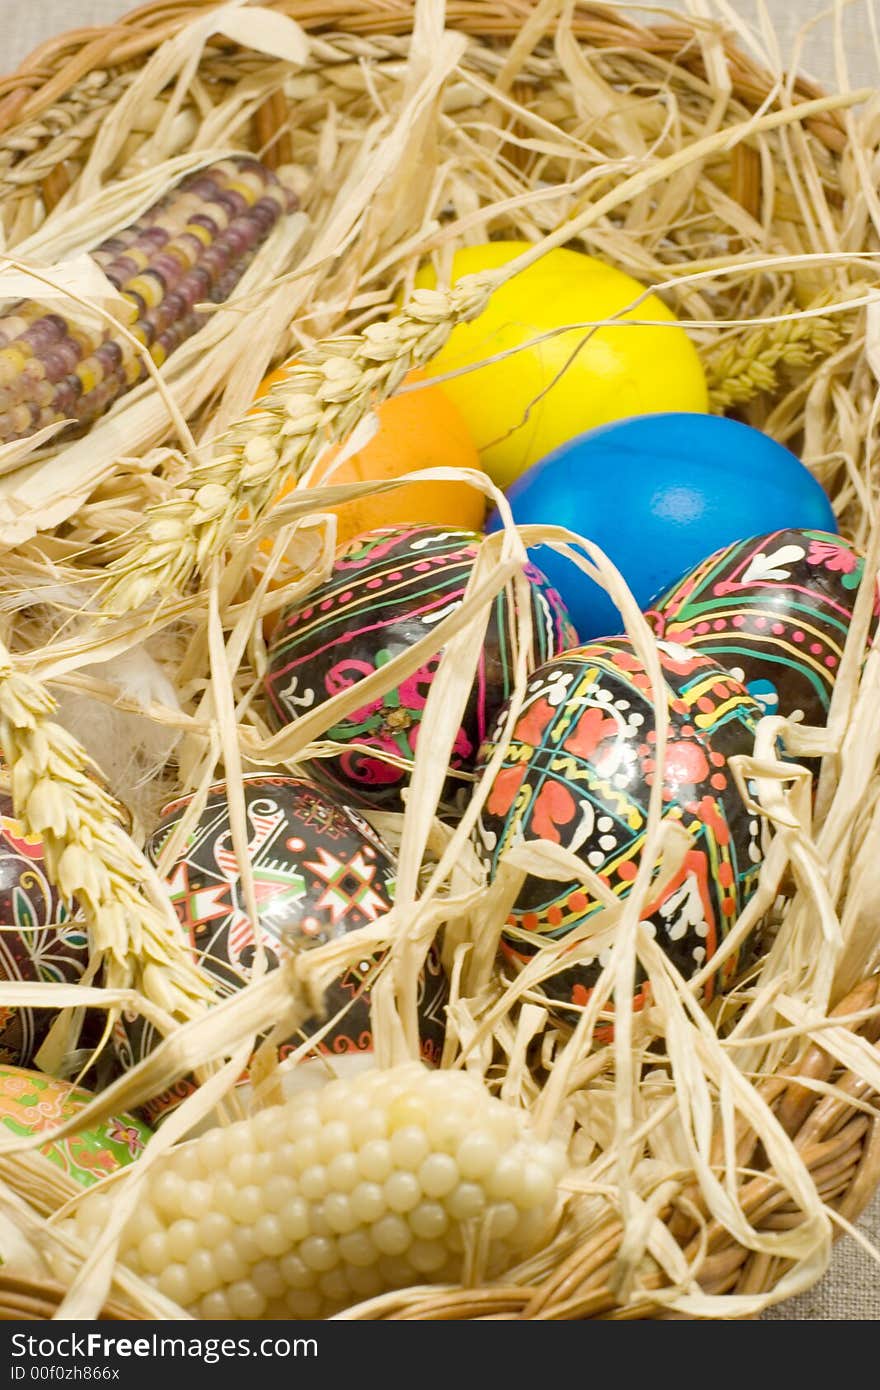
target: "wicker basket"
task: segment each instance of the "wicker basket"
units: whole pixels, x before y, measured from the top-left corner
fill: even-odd
[[[715,297],[698,285],[674,295],[682,317],[747,319],[746,327],[724,329],[725,350],[703,329],[716,405],[732,405],[748,420],[805,449],[808,461],[839,499],[845,527],[863,546],[872,543],[873,492],[860,458],[871,446],[873,384],[865,353],[865,291],[855,254],[877,251],[877,232],[862,211],[858,141],[870,142],[868,126],[855,128],[849,100],[827,100],[809,81],[781,82],[712,22],[676,21],[648,28],[612,8],[575,5],[566,21],[566,36],[577,43],[588,98],[579,103],[571,76],[576,58],[553,40],[562,7],[522,0],[449,0],[446,23],[467,35],[468,92],[452,110],[484,113],[490,134],[473,130],[474,156],[503,162],[510,210],[515,209],[555,125],[620,162],[618,183],[689,145],[706,144],[700,159],[668,168],[669,216],[700,228],[677,242],[665,240],[654,215],[657,182],[625,188],[603,218],[583,220],[579,233],[587,249],[614,256],[645,282],[689,253],[705,267],[765,256],[777,264]],[[0,84],[0,166],[5,186],[3,214],[11,247],[75,190],[92,146],[153,54],[211,9],[214,0],[157,0],[108,28],[59,34]],[[207,38],[193,84],[180,95],[190,137],[240,82],[266,70],[267,94],[234,129],[234,143],[257,150],[276,167],[317,156],[318,134],[329,100],[354,127],[372,81],[390,84],[412,43],[413,6],[401,0],[329,4],[321,0],[265,0],[269,8],[295,19],[314,40],[299,99],[310,112],[294,130],[277,59],[246,50],[226,37]],[[755,1090],[789,1136],[822,1201],[846,1223],[858,1217],[880,1179],[880,1114],[869,1078],[880,1057],[872,1048],[841,1061],[840,1029],[814,1013],[778,1048],[775,1074],[759,1077]],[[622,1280],[621,1252],[627,1235],[613,1195],[607,1196],[581,1238],[525,1285],[517,1282],[441,1293],[407,1292],[364,1315],[400,1318],[644,1318],[697,1315],[671,1297],[669,1269],[647,1249]],[[746,1247],[710,1211],[695,1173],[683,1172],[655,1213],[708,1295],[743,1296],[705,1306],[705,1316],[745,1317],[795,1288],[782,1282],[795,1261]],[[868,1044],[880,1038],[880,978],[872,972],[880,954],[876,915],[853,909],[858,948],[845,941],[830,995],[829,1017],[841,1017]],[[741,1119],[737,1128],[738,1205],[755,1232],[797,1229],[805,1213],[773,1168],[759,1136]],[[846,892],[867,892],[865,874],[856,880],[859,841],[876,827],[868,813],[853,807],[839,817],[837,842],[831,847],[832,900],[846,922]],[[49,1318],[64,1297],[64,1287],[17,1277],[13,1268],[0,1282],[0,1316]],[[366,252],[355,227],[346,254],[359,266],[393,265],[407,236],[414,238],[409,261],[430,249],[431,236],[416,224],[392,226],[386,215],[382,233]],[[829,757],[817,807],[818,826],[834,812],[851,767],[845,724],[837,723],[839,757]],[[655,132],[656,149],[626,154],[613,131],[627,91],[643,104],[642,130]],[[119,560],[145,494],[129,505],[120,489],[120,518],[100,531],[109,560]],[[529,211],[531,240],[584,211],[591,184],[560,212]],[[330,281],[343,303],[318,315],[321,335],[343,331],[354,282]],[[120,161],[133,162],[159,117],[132,123]],[[64,522],[62,554],[88,530],[88,501]],[[837,327],[815,315],[823,296],[854,302]],[[139,1316],[116,1286],[102,1317]],[[609,135],[584,107],[606,101]],[[731,1133],[719,1130],[714,1159],[722,1165]],[[97,506],[115,496],[104,478]],[[291,344],[280,340],[269,347],[276,359]],[[864,807],[877,784],[865,774]],[[315,197],[312,212],[319,221],[327,206]],[[363,403],[341,423],[350,430]],[[38,659],[20,667],[43,674]],[[600,202],[609,181],[598,178]]]

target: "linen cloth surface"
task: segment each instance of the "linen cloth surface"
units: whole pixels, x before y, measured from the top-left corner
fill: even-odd
[[[831,86],[840,86],[841,62],[852,86],[872,86],[880,83],[880,59],[877,46],[880,29],[880,5],[871,0],[857,0],[841,12],[843,48],[836,52],[828,0],[765,0],[764,9],[768,12],[776,32],[783,66],[794,65]],[[764,1317],[776,1320],[880,1320],[880,1268],[874,1259],[853,1240],[846,1237],[837,1244],[828,1274],[809,1292],[767,1311]],[[91,25],[107,25],[137,6],[140,0],[41,0],[26,6],[19,0],[0,0],[0,65],[8,72],[42,42],[64,31]],[[860,1231],[880,1250],[880,1193],[860,1222]],[[747,21],[755,18],[753,0],[731,0],[730,13]],[[670,2],[669,8],[705,13],[701,0]]]

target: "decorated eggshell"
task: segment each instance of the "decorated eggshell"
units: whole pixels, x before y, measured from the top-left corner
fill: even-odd
[[[477,847],[493,878],[507,849],[523,841],[547,840],[576,853],[621,899],[629,893],[638,870],[655,772],[655,724],[649,677],[627,638],[618,638],[584,646],[536,670],[475,833]],[[710,959],[755,888],[762,855],[760,822],[746,810],[727,762],[732,754],[752,754],[760,708],[733,677],[705,658],[676,645],[662,643],[660,660],[671,693],[663,787],[663,817],[681,823],[692,839],[679,871],[643,914],[661,946],[686,978]],[[510,964],[525,964],[547,938],[556,941],[585,924],[601,905],[580,882],[558,882],[528,876],[514,907],[501,947]],[[606,959],[603,953],[593,961],[560,968],[542,987],[549,998],[567,1004],[584,1005]],[[481,765],[487,762],[497,746],[491,739],[481,751]]]
[[[392,907],[396,866],[389,850],[361,815],[309,780],[285,775],[253,775],[244,780],[250,863],[259,911],[259,929],[269,969],[297,950],[320,945],[379,919]],[[225,783],[212,788],[204,811],[182,854],[167,872],[169,894],[196,956],[216,981],[218,999],[227,998],[250,979],[258,940],[245,906],[240,872],[233,848]],[[366,958],[330,987],[325,997],[328,1018],[349,1007],[318,1047],[325,1054],[350,1057],[372,1053],[369,980],[376,958]],[[422,978],[419,1005],[422,1054],[425,1061],[438,1062],[444,1036],[447,983],[437,954],[430,955]],[[131,1066],[148,1054],[158,1041],[151,1026],[135,1015],[122,1019],[122,1062]],[[182,819],[192,798],[171,802],[146,846],[149,858],[157,864],[163,847]],[[143,1109],[152,1121],[162,1118],[195,1088],[192,1079],[183,1079],[175,1089],[155,1098]],[[279,1050],[286,1056],[327,1021],[316,1018]]]
[[[104,1119],[90,1128],[46,1144],[40,1151],[79,1185],[88,1187],[139,1157],[152,1133],[142,1121],[129,1114]],[[4,1066],[0,1068],[0,1119],[7,1130],[16,1135],[26,1137],[55,1128],[73,1117],[93,1098],[87,1091],[39,1072]]]
[[[277,729],[369,675],[427,635],[461,603],[481,539],[475,533],[431,526],[384,528],[365,533],[339,550],[330,578],[311,593],[305,603],[285,609],[271,640],[265,685],[270,723]],[[512,690],[515,608],[510,588],[496,597],[472,693],[454,745],[451,769],[470,771],[495,714]],[[409,760],[414,756],[425,702],[440,660],[439,653],[386,695],[363,705],[327,731],[325,737],[342,743],[354,741]],[[370,803],[397,807],[409,773],[389,763],[356,750],[316,762],[313,773]],[[535,666],[578,640],[557,594],[539,572],[529,567]]]
[[[788,529],[743,540],[715,552],[654,601],[647,615],[658,635],[700,651],[740,679],[767,714],[801,715],[806,725],[824,725],[865,562],[853,545],[831,532]],[[880,601],[878,596],[871,631],[875,630]]]
[[[88,961],[88,943],[84,925],[72,919],[48,878],[41,840],[26,834],[23,825],[15,818],[11,797],[0,792],[0,981],[19,982],[78,983]],[[27,1007],[0,1007],[0,1063],[26,1064],[32,1061],[56,1017],[56,1010]]]
[[[745,537],[781,527],[837,529],[833,511],[823,488],[794,454],[760,431],[726,417],[673,412],[623,420],[574,437],[530,468],[506,493],[516,523],[561,525],[597,544],[619,570],[640,607],[711,552]],[[542,545],[529,552],[562,596],[583,642],[623,631],[621,616],[605,590],[566,558]],[[496,511],[487,522],[487,531],[499,530],[502,521]]]

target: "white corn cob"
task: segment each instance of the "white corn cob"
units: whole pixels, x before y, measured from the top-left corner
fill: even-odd
[[[245,1121],[205,1133],[162,1161],[148,1177],[139,1209],[123,1231],[121,1259],[193,1315],[206,1319],[287,1319],[324,1317],[367,1297],[415,1283],[460,1281],[467,1244],[486,1241],[486,1273],[495,1274],[539,1245],[553,1219],[564,1156],[560,1145],[541,1142],[529,1133],[524,1114],[490,1096],[479,1080],[461,1072],[431,1072],[414,1062],[387,1071],[375,1070],[302,1093]],[[105,1221],[112,1197],[95,1192],[83,1201],[76,1216],[80,1234],[89,1241]]]

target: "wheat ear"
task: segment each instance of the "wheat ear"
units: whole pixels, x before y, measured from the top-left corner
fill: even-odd
[[[10,652],[0,642],[0,748],[7,766],[15,810],[27,833],[42,839],[48,874],[65,900],[75,900],[84,914],[92,952],[103,966],[104,982],[109,988],[134,988],[173,1019],[183,1021],[197,1016],[214,1000],[210,983],[194,963],[174,912],[151,867],[124,830],[121,809],[95,779],[101,775],[77,741],[51,718],[57,706],[51,696],[35,679],[17,670]]]
[[[108,566],[109,579],[100,596],[103,610],[121,615],[154,598],[181,596],[195,575],[228,546],[245,507],[256,520],[277,495],[287,476],[300,477],[327,444],[344,438],[372,406],[394,393],[409,370],[434,358],[457,323],[474,317],[484,308],[498,280],[489,274],[469,277],[447,290],[416,290],[405,311],[367,327],[359,334],[325,340],[308,350],[247,416],[214,441],[211,459],[197,465],[173,498],[148,508],[125,554]]]
[[[703,355],[709,387],[711,409],[718,412],[753,399],[760,394],[778,390],[783,369],[804,369],[818,358],[829,357],[841,342],[842,332],[838,324],[825,317],[808,318],[797,317],[797,308],[791,305],[793,317],[757,328],[744,337],[738,334],[722,339]]]

